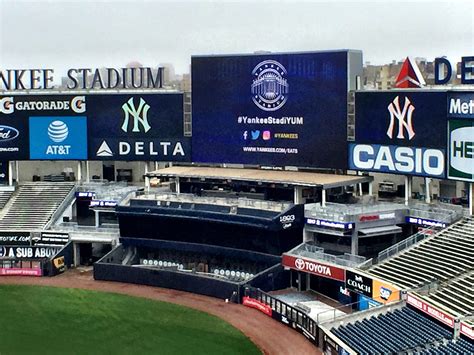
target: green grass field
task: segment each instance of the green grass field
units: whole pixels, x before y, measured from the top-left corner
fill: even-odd
[[[256,354],[260,353],[254,344],[239,331],[219,318],[199,311],[172,304],[116,294],[81,290],[45,287],[0,285],[0,354],[119,354]]]

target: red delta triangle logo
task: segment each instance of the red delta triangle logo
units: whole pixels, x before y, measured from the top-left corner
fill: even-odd
[[[408,57],[407,57],[404,62],[401,69],[396,81],[395,88],[420,88],[426,85],[425,81],[415,61]]]

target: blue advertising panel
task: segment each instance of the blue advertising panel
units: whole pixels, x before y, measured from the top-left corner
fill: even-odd
[[[211,163],[237,163],[276,166],[286,165],[331,168],[347,168],[346,154],[347,120],[347,98],[350,68],[357,67],[350,64],[350,58],[357,57],[361,64],[361,53],[354,51],[323,52],[255,55],[200,56],[192,57],[193,161]]]
[[[472,91],[469,92],[465,91],[459,91],[457,92],[453,91],[448,93],[448,118],[455,118],[474,119],[474,92]]]
[[[406,91],[394,90],[389,92],[357,92],[355,98],[355,141],[349,144],[349,168],[355,170],[362,170],[389,173],[442,178],[446,176],[447,121],[446,114],[446,103],[447,93],[439,91]]]
[[[381,305],[382,304],[372,299],[361,294],[359,294],[358,297],[358,309],[359,311],[366,310],[372,308],[377,307]]]
[[[67,116],[84,115],[86,108],[86,101],[85,96],[77,95],[31,95],[20,95],[0,96],[0,160],[26,160],[30,159],[30,136],[29,121],[30,117],[41,116]]]
[[[87,159],[87,118],[83,116],[47,116],[43,117],[30,117],[29,121],[30,135],[30,159],[37,160],[83,160]]]
[[[178,93],[162,94],[135,94],[105,94],[89,95],[87,112],[89,120],[88,129],[88,156],[90,160],[142,160],[165,161],[190,161],[191,157],[190,139],[185,137],[183,131],[183,95]]]

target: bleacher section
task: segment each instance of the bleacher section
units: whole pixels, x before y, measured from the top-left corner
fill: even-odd
[[[354,350],[361,354],[389,354],[416,349],[417,351],[425,349],[427,346],[436,345],[442,342],[452,339],[452,333],[441,326],[407,307],[390,312],[352,323],[340,326],[336,328],[332,328],[331,332],[337,336]]]
[[[465,218],[397,255],[369,269],[369,273],[404,288],[409,289],[415,288],[433,281],[438,281],[445,283],[454,278],[458,277],[469,270],[474,268],[474,218]]]
[[[462,339],[448,341],[448,342],[436,347],[429,349],[425,349],[420,351],[416,351],[412,354],[417,355],[447,355],[470,354],[474,354],[474,344],[467,341],[461,338]]]
[[[448,313],[457,317],[461,317],[474,312],[474,298],[472,295],[472,291],[474,288],[474,272],[469,273],[451,281],[446,285],[445,285],[437,291],[428,295],[417,294],[418,297],[422,298],[431,304],[448,312]]]
[[[11,197],[13,193],[13,191],[0,191],[0,209],[3,209]]]
[[[19,186],[17,192],[13,195],[11,203],[8,209],[3,217],[0,221],[0,230],[23,230],[42,229],[48,222],[54,213],[64,200],[68,194],[74,187],[74,183],[59,183],[35,182],[33,183],[25,183]]]

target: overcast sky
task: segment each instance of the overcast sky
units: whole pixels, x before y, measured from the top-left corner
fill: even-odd
[[[101,67],[121,67],[132,61],[138,61],[147,66],[156,66],[160,63],[173,63],[177,73],[189,72],[191,54],[250,53],[258,50],[279,51],[304,51],[347,48],[363,50],[364,60],[378,65],[408,56],[432,58],[445,55],[453,62],[467,55],[474,55],[474,1],[374,1],[370,2],[274,1],[250,1],[230,2],[190,1],[178,2],[156,1],[43,1],[0,0],[0,69],[27,68],[52,68],[58,71],[68,68]]]

